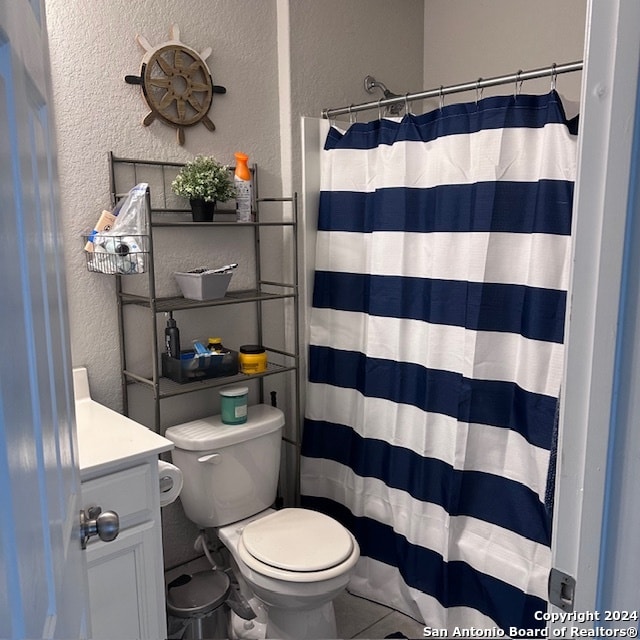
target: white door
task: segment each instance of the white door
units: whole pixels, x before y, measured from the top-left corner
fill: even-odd
[[[44,7],[39,0],[0,0],[0,429],[0,638],[82,638],[87,636],[87,584],[85,560],[79,543],[79,484],[65,286],[61,238],[57,217],[58,202],[55,145],[52,126],[50,80]]]
[[[636,627],[640,603],[640,560],[637,529],[640,510],[640,482],[638,417],[633,405],[638,402],[640,332],[632,326],[640,312],[637,230],[638,211],[633,210],[633,188],[637,196],[640,153],[639,118],[636,122],[640,63],[640,4],[635,0],[589,1],[587,16],[586,64],[582,90],[580,151],[575,210],[574,265],[567,342],[567,364],[562,399],[561,433],[554,519],[553,566],[576,580],[573,607],[576,613],[599,612],[599,618],[587,624],[570,623],[579,626]]]

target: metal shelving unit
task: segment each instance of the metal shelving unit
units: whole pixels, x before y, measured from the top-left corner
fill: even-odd
[[[116,275],[122,390],[124,413],[129,416],[129,386],[135,383],[147,387],[153,396],[155,432],[161,433],[162,401],[170,398],[239,382],[258,380],[260,402],[264,402],[264,378],[292,371],[294,382],[293,396],[295,405],[291,414],[295,421],[294,438],[283,439],[295,447],[298,461],[300,439],[299,318],[298,298],[299,287],[297,239],[298,223],[297,196],[278,198],[258,198],[257,167],[252,166],[255,221],[239,223],[234,220],[207,222],[191,222],[190,210],[171,207],[168,203],[168,191],[172,178],[182,163],[152,161],[118,157],[109,153],[111,194],[113,207],[136,183],[145,182],[150,184],[147,194],[147,207],[150,214],[146,294],[133,293],[126,290],[127,276]],[[291,300],[293,304],[294,349],[290,352],[263,345],[269,354],[277,354],[284,364],[270,362],[265,372],[249,376],[242,374],[181,384],[162,376],[160,355],[157,348],[150,354],[151,376],[140,375],[128,367],[125,340],[126,325],[125,310],[132,305],[148,310],[152,345],[158,345],[157,314],[173,311],[232,305],[255,304],[256,312],[257,340],[263,344],[263,304],[274,300]],[[207,301],[188,300],[182,297],[156,297],[156,271],[154,265],[154,231],[164,227],[166,233],[194,227],[210,228],[221,227],[233,227],[253,234],[256,290],[228,291],[224,298]],[[290,230],[293,267],[291,283],[263,280],[261,262],[261,229],[267,227],[279,227]],[[280,203],[291,206],[291,219],[285,219],[282,212],[280,221],[260,221],[260,208],[265,203]],[[154,193],[153,204],[151,194],[154,187],[148,178],[150,172],[158,178],[160,194]],[[175,219],[184,213],[184,221]],[[166,214],[172,214],[169,221]]]

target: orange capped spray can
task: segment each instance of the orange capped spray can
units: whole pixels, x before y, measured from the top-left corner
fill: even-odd
[[[252,190],[251,173],[247,163],[249,158],[248,155],[241,152],[235,152],[236,163],[234,177],[234,182],[236,190],[236,214],[238,222],[252,222]]]

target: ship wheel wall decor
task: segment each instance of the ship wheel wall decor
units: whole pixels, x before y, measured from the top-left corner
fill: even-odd
[[[226,87],[213,84],[212,76],[206,62],[211,53],[211,48],[207,48],[200,53],[180,42],[178,25],[172,25],[170,34],[171,40],[153,48],[141,34],[136,37],[137,41],[145,51],[139,76],[126,75],[125,79],[126,83],[141,85],[143,97],[151,110],[143,119],[143,125],[148,126],[156,120],[177,129],[178,144],[184,144],[184,129],[202,122],[213,133],[215,126],[208,116],[214,93],[226,94]]]

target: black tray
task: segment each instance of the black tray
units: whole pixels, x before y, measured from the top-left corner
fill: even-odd
[[[162,372],[163,376],[182,384],[211,378],[236,375],[239,369],[237,352],[232,350],[224,354],[198,354],[194,351],[181,351],[181,359],[169,357],[166,353],[162,353]]]

